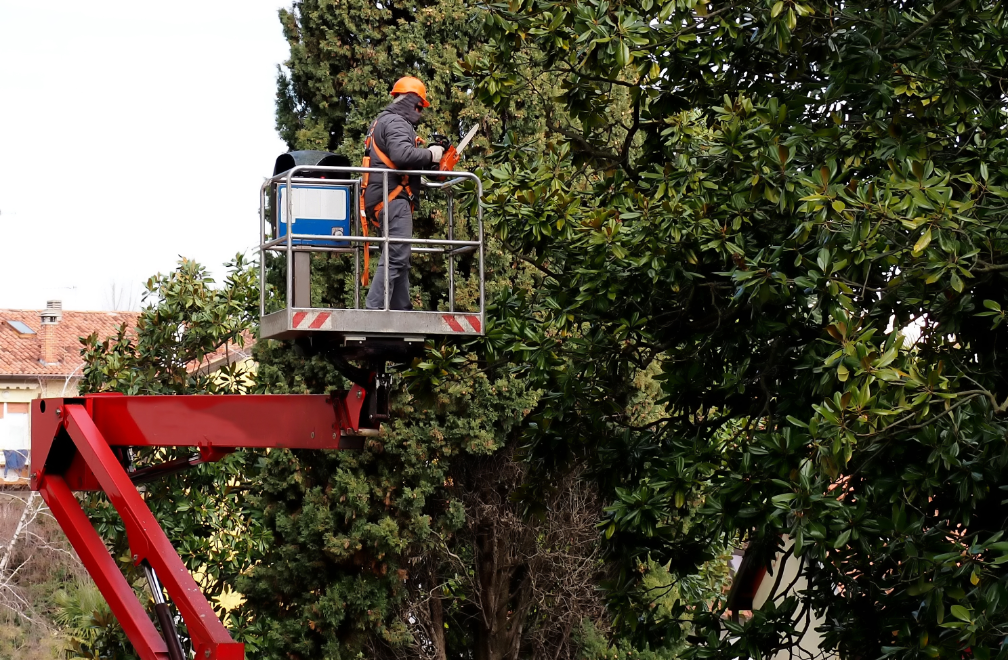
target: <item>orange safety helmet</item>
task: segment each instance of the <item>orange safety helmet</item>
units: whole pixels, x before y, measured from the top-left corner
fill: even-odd
[[[421,98],[423,107],[431,106],[427,99],[427,93],[426,88],[423,82],[417,78],[412,76],[406,76],[399,79],[394,85],[391,92],[392,96],[409,93],[411,92],[416,94]]]

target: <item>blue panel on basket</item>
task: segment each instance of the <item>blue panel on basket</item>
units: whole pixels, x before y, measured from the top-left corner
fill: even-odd
[[[292,233],[296,235],[313,235],[323,237],[340,237],[349,234],[349,220],[343,220],[295,218]],[[293,239],[292,244],[296,246],[310,245],[328,247],[349,247],[349,241],[318,239]],[[287,236],[286,223],[282,223],[279,228],[279,237]]]
[[[292,234],[318,236],[320,239],[293,239],[292,244],[298,246],[341,247],[350,247],[350,242],[334,240],[330,237],[350,235],[350,197],[353,188],[345,186],[292,185],[293,197],[293,221]],[[277,199],[279,215],[278,228],[278,237],[287,236],[286,212],[286,186],[279,184]]]

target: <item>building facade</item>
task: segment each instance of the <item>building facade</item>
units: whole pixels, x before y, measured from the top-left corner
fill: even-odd
[[[804,562],[793,554],[793,539],[786,535],[782,535],[771,559],[759,548],[750,546],[743,552],[737,552],[732,564],[733,581],[727,600],[727,610],[735,621],[751,616],[753,611],[763,609],[770,600],[776,603],[790,594],[800,593],[808,589],[808,580],[803,572]],[[837,654],[822,650],[822,636],[817,630],[825,621],[813,612],[809,612],[804,616],[800,607],[794,618],[800,636],[791,647],[777,652],[770,660],[833,660]]]
[[[31,401],[39,397],[75,396],[83,365],[81,339],[97,332],[100,338],[114,336],[124,322],[131,330],[135,325],[138,314],[134,312],[63,311],[60,301],[49,301],[45,310],[0,310],[0,451],[0,458],[3,462],[2,482],[9,484],[27,484],[30,464],[30,437],[29,414]]]

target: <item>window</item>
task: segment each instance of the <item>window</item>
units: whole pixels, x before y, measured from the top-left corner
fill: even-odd
[[[0,421],[0,450],[26,450],[30,448],[29,416],[30,403],[0,403],[0,408],[5,408],[3,417]]]
[[[7,320],[6,322],[17,332],[21,335],[32,335],[37,333],[33,330],[23,322],[15,320]]]

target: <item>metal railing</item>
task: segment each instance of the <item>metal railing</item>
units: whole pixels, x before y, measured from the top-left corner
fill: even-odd
[[[412,252],[442,254],[448,261],[448,312],[455,312],[456,258],[466,254],[477,253],[479,281],[479,312],[481,319],[485,311],[484,229],[482,215],[482,183],[477,175],[464,171],[444,173],[432,170],[393,170],[377,168],[300,165],[265,180],[260,189],[260,242],[259,247],[260,315],[265,316],[267,302],[266,253],[272,251],[286,253],[286,309],[294,309],[294,252],[354,253],[354,309],[360,309],[361,272],[361,255],[364,249],[384,252],[384,309],[368,311],[390,311],[389,250],[390,244],[410,244]],[[389,176],[403,176],[444,177],[444,181],[421,180],[422,188],[444,192],[447,199],[447,238],[389,237]],[[350,187],[350,234],[328,237],[313,234],[294,234],[293,185]],[[362,210],[359,206],[361,175],[382,176],[383,198],[383,231],[381,236],[364,236],[359,234]],[[455,188],[467,181],[474,182],[477,196],[477,240],[455,240]],[[267,239],[267,203],[275,186],[277,193],[283,187],[285,235]],[[340,175],[344,178],[311,178],[296,176],[300,172]],[[276,219],[275,230],[280,233],[280,209],[272,209]],[[352,244],[348,246],[310,245],[309,241],[314,243],[327,242]],[[272,196],[278,204],[281,195]]]

